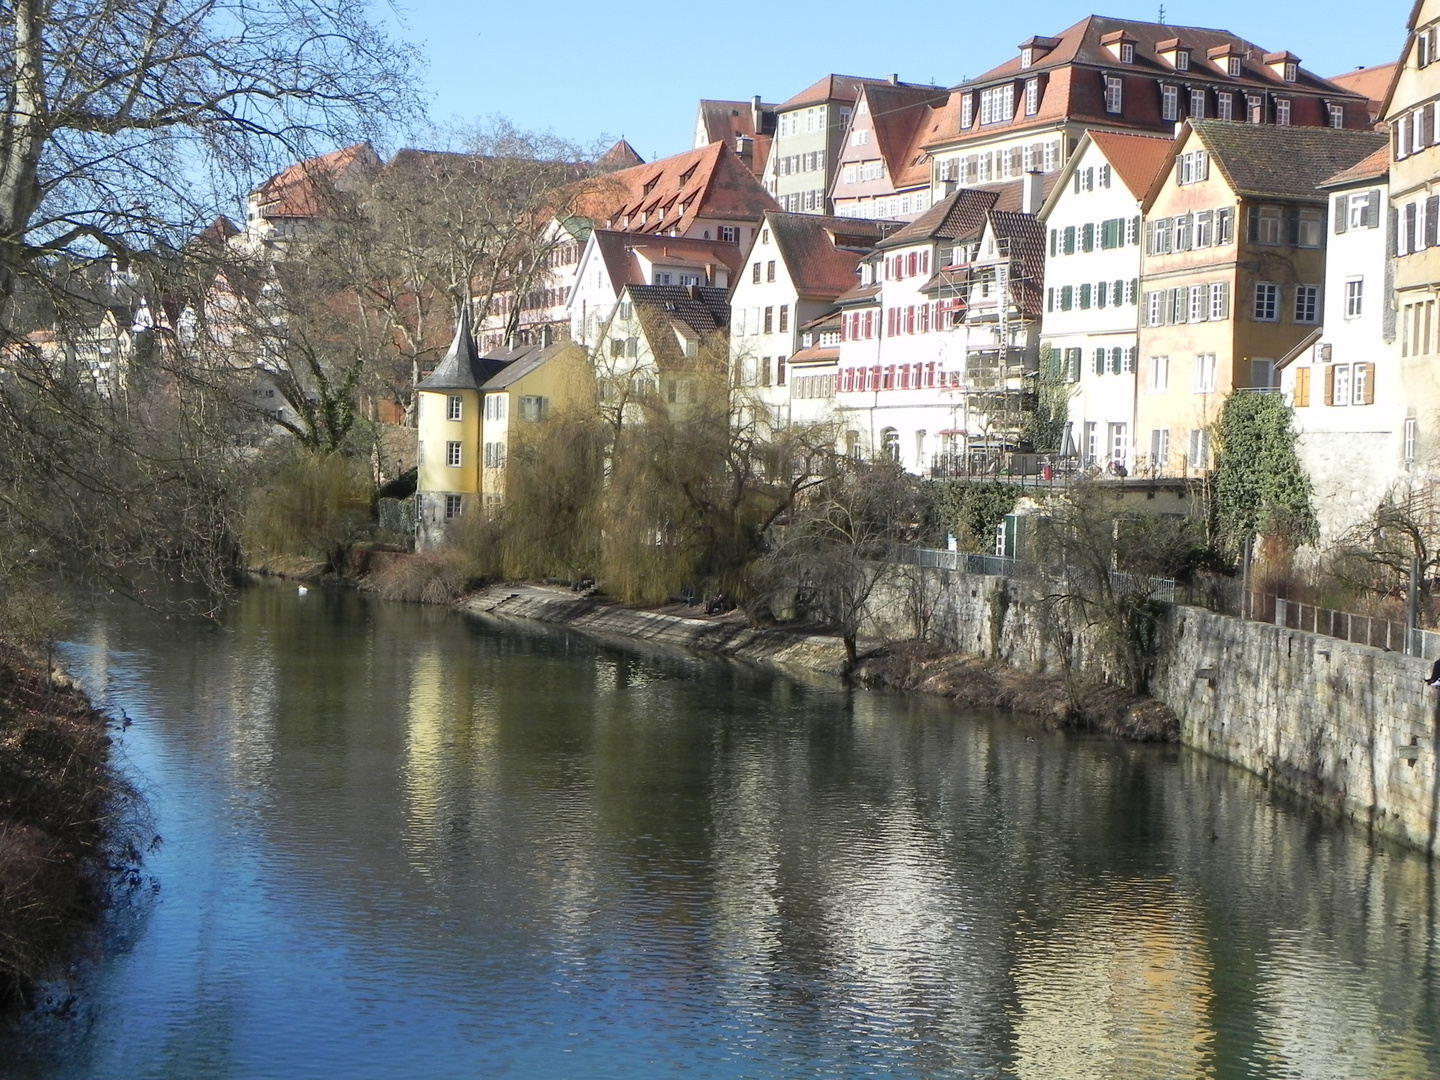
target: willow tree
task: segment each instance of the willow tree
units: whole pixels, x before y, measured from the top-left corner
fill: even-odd
[[[248,0],[243,4],[190,0],[20,0],[0,6],[5,77],[0,88],[0,369],[0,528],[19,531],[37,557],[104,567],[180,557],[212,580],[230,537],[237,482],[225,372],[208,367],[173,338],[148,356],[153,368],[144,389],[99,396],[78,385],[60,350],[28,337],[42,322],[48,333],[86,326],[104,303],[73,288],[67,268],[84,264],[149,269],[156,281],[173,273],[186,240],[243,196],[250,183],[315,150],[382,135],[389,124],[415,115],[415,55],[366,19],[365,8],[333,0]],[[185,282],[156,284],[151,303],[185,296]]]

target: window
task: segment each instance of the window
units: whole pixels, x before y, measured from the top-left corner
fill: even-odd
[[[1329,384],[1326,405],[1347,406],[1351,403],[1351,371],[1349,365],[1336,365],[1328,369],[1327,381]]]
[[[1363,312],[1363,278],[1352,278],[1345,281],[1345,318],[1349,319],[1360,318]]]
[[[1367,405],[1373,403],[1373,364],[1365,363],[1352,364],[1352,391],[1351,404],[1356,405]]]
[[[462,418],[463,404],[463,398],[459,395],[449,395],[447,398],[447,419],[450,421],[460,421]]]
[[[1025,87],[1025,115],[1034,116],[1038,111],[1040,97],[1039,92],[1039,81],[1036,77],[1026,80]]]
[[[1107,368],[1107,360],[1108,354],[1106,348],[1098,348],[1094,351],[1093,358],[1093,371],[1096,376],[1105,375]]]
[[[1271,206],[1252,207],[1250,209],[1250,240],[1260,244],[1270,246],[1278,246],[1284,243],[1283,217],[1280,208]]]
[[[1276,99],[1275,106],[1275,123],[1279,126],[1290,126],[1291,122],[1291,103],[1289,99]]]
[[[1128,431],[1128,423],[1110,423],[1109,428],[1110,459],[1118,463],[1122,463],[1128,459],[1129,452]]]
[[[1120,77],[1114,76],[1105,76],[1105,107],[1108,114],[1120,114],[1122,110],[1122,81]]]
[[[1319,287],[1312,285],[1300,285],[1296,287],[1294,313],[1294,321],[1301,324],[1314,323],[1318,321],[1318,309]]]
[[[719,231],[721,242],[738,243],[738,227],[734,226],[721,226]]]
[[[1211,393],[1215,391],[1216,369],[1216,354],[1200,354],[1195,356],[1193,391],[1197,393]]]
[[[1027,69],[1032,66],[1033,60],[1033,49],[1028,47],[1021,50],[1020,57],[1020,64],[1022,69]]]
[[[1301,209],[1298,213],[1296,243],[1299,247],[1317,248],[1323,245],[1323,212],[1318,209]]]
[[[1188,71],[1190,67],[1190,55],[1188,51],[1183,49],[1178,49],[1175,54],[1174,66],[1177,71]]]
[[[1146,325],[1151,326],[1158,326],[1163,324],[1163,308],[1165,293],[1159,290],[1146,293],[1147,306]]]
[[[1197,249],[1205,248],[1211,246],[1213,235],[1213,211],[1207,211],[1198,212],[1194,217],[1194,223],[1193,246]]]
[[[458,441],[447,441],[446,446],[446,462],[447,466],[457,468],[461,466],[462,462],[462,444]]]
[[[1149,362],[1147,388],[1150,393],[1161,393],[1168,390],[1169,361],[1168,356],[1151,356]]]
[[[1174,250],[1178,252],[1188,251],[1191,246],[1191,234],[1192,218],[1189,214],[1178,216],[1174,219]]]
[[[1154,221],[1152,227],[1151,254],[1168,254],[1171,250],[1170,230],[1171,226],[1171,219],[1163,218]]]
[[[1217,92],[1217,118],[1224,120],[1233,120],[1233,95],[1229,92]]]
[[[770,306],[766,306],[763,312],[763,333],[768,334],[773,333],[773,318],[774,308]]]
[[[1215,211],[1216,231],[1216,245],[1223,245],[1234,241],[1233,228],[1234,212],[1232,208],[1220,208]]]
[[[1162,470],[1168,465],[1169,449],[1169,429],[1152,429],[1150,441],[1150,465],[1157,470]]]
[[[1188,288],[1188,304],[1187,321],[1191,323],[1197,323],[1205,320],[1208,313],[1208,286],[1202,285],[1193,285]]]
[[[452,520],[461,516],[463,507],[463,499],[461,495],[455,494],[447,494],[444,499],[444,514],[445,520]]]
[[[776,279],[776,262],[771,260],[766,263],[766,282],[774,282]]]
[[[1161,86],[1161,110],[1163,119],[1172,122],[1179,119],[1179,107],[1178,102],[1179,88],[1171,84],[1166,84]]]
[[[520,419],[530,422],[539,422],[545,418],[547,401],[543,396],[526,395],[519,397]]]
[[[1277,322],[1279,318],[1279,298],[1280,288],[1278,284],[1260,282],[1255,284],[1254,292],[1253,317],[1254,321],[1271,322]]]
[[[778,332],[785,333],[788,329],[788,320],[789,312],[788,305],[781,305],[779,308],[778,321]]]
[[[1098,446],[1097,425],[1093,422],[1086,422],[1084,426],[1084,435],[1086,458],[1087,462],[1094,462],[1098,457]]]
[[[1003,86],[981,91],[981,110],[980,121],[982,125],[996,123],[1010,120],[1014,114],[1014,84],[1006,84]]]
[[[1122,42],[1120,47],[1119,58],[1122,63],[1129,64],[1134,62],[1134,45],[1127,42]]]
[[[1203,119],[1206,114],[1206,92],[1202,89],[1191,89],[1189,97],[1190,119]],[[1180,53],[1176,58],[1185,57],[1188,54]]]
[[[1192,430],[1190,434],[1190,446],[1189,461],[1192,466],[1198,468],[1208,467],[1209,447],[1208,431],[1202,428]]]
[[[1343,128],[1345,125],[1345,117],[1344,106],[1341,104],[1330,104],[1327,106],[1329,117],[1329,125],[1333,128]]]
[[[1248,123],[1257,125],[1265,123],[1265,100],[1263,95],[1246,95],[1248,114]]]
[[[974,100],[972,94],[966,94],[962,97],[961,106],[961,125],[962,129],[967,129],[971,127],[973,123],[973,106]]]
[[[1410,463],[1414,461],[1416,456],[1416,445],[1417,423],[1416,418],[1407,418],[1404,422],[1404,444],[1403,453],[1405,462]]]
[[[1213,321],[1220,321],[1228,318],[1228,296],[1229,286],[1227,282],[1217,282],[1210,285],[1210,310],[1209,319]]]
[[[1203,150],[1184,152],[1180,156],[1178,182],[1183,185],[1199,182],[1208,179],[1208,153]]]
[[[1293,83],[1297,81],[1298,69],[1298,65],[1292,61],[1288,61],[1284,63],[1283,72],[1284,81]]]
[[[1231,55],[1227,61],[1227,71],[1230,77],[1237,78],[1242,74],[1242,62],[1239,56]]]

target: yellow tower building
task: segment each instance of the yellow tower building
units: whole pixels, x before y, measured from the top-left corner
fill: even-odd
[[[464,514],[476,500],[480,489],[481,401],[480,387],[489,375],[477,353],[471,331],[469,304],[463,306],[451,346],[431,375],[417,384],[417,546],[422,549],[434,547],[443,541],[447,525]]]

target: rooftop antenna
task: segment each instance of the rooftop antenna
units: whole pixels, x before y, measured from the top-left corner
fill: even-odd
[[[1163,4],[1159,6],[1158,21],[1161,25],[1164,25],[1166,21],[1166,11]]]

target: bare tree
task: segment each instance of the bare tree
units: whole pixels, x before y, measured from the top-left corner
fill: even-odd
[[[0,525],[26,537],[26,556],[116,573],[143,563],[179,563],[211,585],[220,585],[233,544],[233,515],[246,461],[234,452],[235,372],[167,330],[162,315],[204,286],[186,274],[183,242],[260,177],[318,146],[342,145],[415,113],[414,52],[389,40],[356,6],[329,0],[258,0],[241,5],[200,0],[19,0],[0,6],[0,35],[6,72],[0,133]],[[153,348],[138,351],[125,383],[102,394],[77,379],[59,351],[26,340],[42,319],[63,337],[95,308],[66,269],[97,259],[148,272],[152,330]]]

